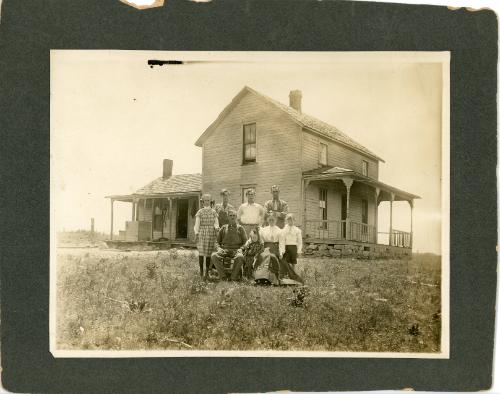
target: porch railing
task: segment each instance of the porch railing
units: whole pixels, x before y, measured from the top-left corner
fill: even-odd
[[[389,245],[408,248],[412,246],[411,243],[412,242],[411,237],[411,233],[393,229],[391,234],[387,233],[389,232],[383,233],[378,233],[380,234],[384,234],[386,238]]]
[[[375,226],[352,221],[338,220],[305,220],[305,230],[304,235],[311,239],[332,240],[347,240],[360,242],[386,244],[399,247],[411,248],[411,233],[393,229],[390,237],[388,232],[381,232],[377,233]]]
[[[349,240],[361,242],[374,243],[376,242],[376,231],[375,226],[357,222],[341,220],[305,220],[305,235],[311,238],[318,239],[345,240]]]

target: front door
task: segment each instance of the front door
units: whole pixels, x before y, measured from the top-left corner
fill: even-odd
[[[183,239],[187,238],[188,232],[188,209],[189,203],[188,199],[178,199],[177,202],[177,207],[176,230],[176,238]]]

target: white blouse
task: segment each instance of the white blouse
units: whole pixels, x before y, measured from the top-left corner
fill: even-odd
[[[302,234],[301,229],[295,226],[289,226],[288,224],[281,230],[279,244],[280,255],[285,252],[285,245],[297,245],[297,253],[302,253]]]
[[[278,226],[274,225],[275,226],[271,226],[261,227],[259,232],[260,236],[264,243],[265,242],[279,242],[280,238],[281,229]]]

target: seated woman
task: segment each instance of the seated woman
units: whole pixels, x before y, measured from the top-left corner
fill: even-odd
[[[269,285],[271,284],[276,285],[280,285],[279,276],[279,263],[278,259],[275,255],[270,252],[269,247],[265,247],[263,252],[257,255],[255,259],[254,265],[254,269],[253,273],[254,279],[257,284],[265,285]]]
[[[303,284],[304,282],[302,278],[298,275],[290,264],[283,259],[280,259],[280,252],[279,243],[282,236],[282,231],[276,224],[276,217],[274,213],[270,213],[267,219],[269,225],[261,229],[260,233],[265,249],[267,248],[271,254],[275,257],[279,265],[278,279],[288,278],[292,280]]]
[[[245,261],[244,263],[243,274],[246,279],[253,279],[253,268],[255,259],[259,254],[263,252],[264,248],[263,242],[261,240],[259,234],[259,229],[257,228],[251,231],[248,239],[244,246],[241,248]]]

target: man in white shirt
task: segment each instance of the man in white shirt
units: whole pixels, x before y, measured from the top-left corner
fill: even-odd
[[[237,214],[238,222],[244,227],[247,234],[249,234],[251,230],[262,225],[265,213],[264,208],[259,204],[255,202],[255,189],[248,189],[246,192],[247,203],[241,204],[238,210]]]

